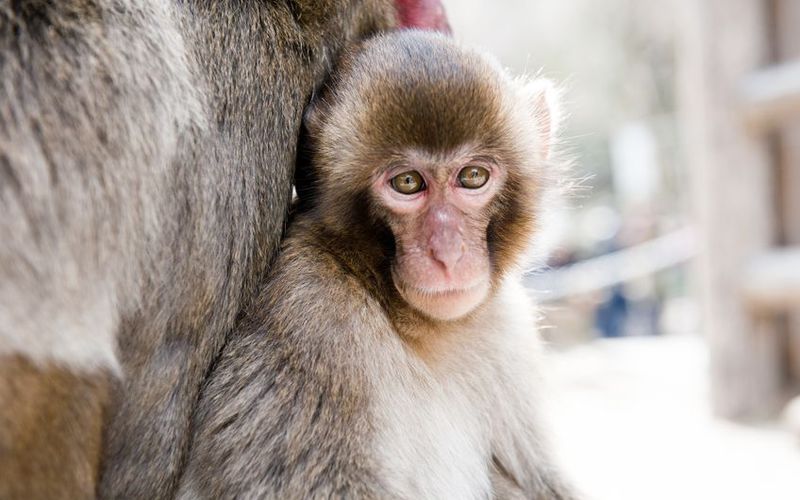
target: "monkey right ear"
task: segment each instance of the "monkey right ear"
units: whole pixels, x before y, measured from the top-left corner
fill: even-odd
[[[559,101],[560,97],[560,92],[550,80],[538,78],[525,84],[526,94],[534,115],[539,133],[538,142],[543,158],[548,159],[554,146],[560,126],[561,116]]]

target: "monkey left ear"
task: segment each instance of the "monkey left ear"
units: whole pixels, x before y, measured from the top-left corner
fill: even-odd
[[[539,143],[542,155],[545,159],[549,158],[555,143],[561,120],[561,115],[559,102],[560,92],[550,80],[544,79],[536,79],[525,84],[526,95],[533,111],[539,134]]]

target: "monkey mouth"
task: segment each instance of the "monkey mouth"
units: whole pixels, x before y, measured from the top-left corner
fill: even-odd
[[[402,297],[409,305],[433,319],[445,321],[459,319],[473,310],[485,300],[489,290],[489,280],[480,280],[470,285],[464,287],[446,288],[439,289],[422,287],[411,284],[401,278],[393,271],[394,285]]]
[[[477,283],[466,287],[458,288],[434,289],[428,289],[416,286],[404,284],[404,286],[414,293],[421,295],[421,296],[433,298],[438,297],[454,297],[471,293],[481,286],[484,282],[479,282]]]

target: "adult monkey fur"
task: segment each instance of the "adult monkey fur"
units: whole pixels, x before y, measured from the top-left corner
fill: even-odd
[[[230,337],[203,390],[195,421],[193,446],[180,491],[181,498],[520,498],[549,500],[575,498],[550,461],[539,415],[539,349],[532,309],[519,282],[519,264],[539,226],[543,196],[560,172],[550,152],[557,119],[552,87],[546,82],[513,80],[490,59],[437,34],[403,31],[370,38],[347,53],[333,79],[307,112],[308,141],[298,169],[299,202],[277,260],[258,297]]]
[[[192,413],[200,385],[241,308],[248,304],[276,249],[284,224],[302,108],[344,44],[395,25],[398,14],[391,0],[58,0],[0,0],[0,377],[0,498],[166,498],[172,496],[185,461]],[[437,1],[399,0],[401,21],[443,27],[446,22]]]

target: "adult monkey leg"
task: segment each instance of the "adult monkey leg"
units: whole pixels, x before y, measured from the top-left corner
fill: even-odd
[[[82,374],[56,367],[45,368],[36,366],[27,360],[18,358],[4,358],[0,366],[0,399],[3,403],[0,413],[0,439],[2,443],[0,454],[0,498],[88,498],[94,496],[94,485],[97,479],[101,442],[102,407],[107,393],[107,373]]]
[[[328,63],[344,42],[394,25],[396,13],[389,0],[238,2],[143,0],[0,0],[0,235],[0,497],[92,498],[98,490],[102,496],[162,498],[171,495],[182,465],[193,406],[203,376],[224,341],[225,334],[271,259],[283,226],[301,110],[309,93],[324,77]],[[107,396],[110,373],[114,376],[110,402]],[[105,428],[104,442],[98,446],[101,425]]]

